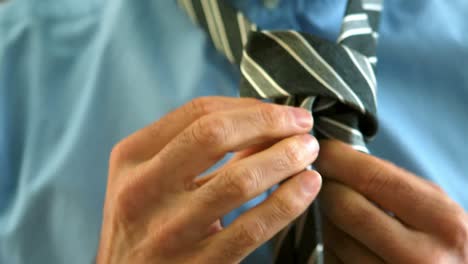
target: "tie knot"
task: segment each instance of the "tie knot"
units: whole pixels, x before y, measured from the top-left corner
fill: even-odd
[[[364,138],[371,137],[375,134],[377,128],[376,113],[376,80],[373,67],[368,58],[360,53],[343,45],[333,43],[311,35],[294,31],[259,31],[250,33],[247,45],[243,51],[240,67],[243,78],[241,82],[241,96],[282,99],[294,97],[288,101],[297,104],[309,105],[311,111],[323,114],[346,112],[347,116],[355,115],[352,126],[364,132]],[[305,103],[300,100],[311,97],[318,98],[312,102]]]

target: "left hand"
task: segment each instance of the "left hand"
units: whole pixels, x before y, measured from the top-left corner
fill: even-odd
[[[330,263],[468,263],[468,215],[463,209],[446,195],[439,187],[387,162],[372,156],[358,152],[343,143],[332,140],[323,140],[319,157],[315,165],[325,180],[320,196],[324,221],[325,259]]]

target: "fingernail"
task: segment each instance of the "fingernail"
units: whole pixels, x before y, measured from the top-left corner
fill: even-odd
[[[303,128],[310,128],[312,127],[313,119],[311,113],[303,108],[291,107],[291,110],[293,114],[297,125]]]
[[[322,177],[317,173],[306,172],[299,175],[300,179],[301,187],[304,194],[309,195],[316,194],[320,188],[322,183]]]
[[[315,153],[319,151],[319,146],[318,142],[316,138],[308,134],[304,134],[303,136],[302,134],[302,139],[305,145],[311,153]]]

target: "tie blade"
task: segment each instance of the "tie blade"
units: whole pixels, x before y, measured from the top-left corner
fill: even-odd
[[[376,49],[378,36],[378,31],[380,16],[383,6],[383,0],[349,0],[348,3],[343,21],[341,31],[337,41],[340,44],[345,45],[359,52],[369,58],[376,64]]]

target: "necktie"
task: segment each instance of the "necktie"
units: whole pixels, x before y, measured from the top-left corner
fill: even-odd
[[[315,120],[313,133],[318,138],[328,138],[340,140],[363,152],[368,152],[366,144],[377,132],[376,105],[377,85],[375,76],[377,32],[379,18],[383,0],[349,0],[342,23],[342,27],[336,44],[309,34],[290,30],[273,31],[261,30],[241,12],[234,9],[223,0],[178,0],[179,4],[192,20],[207,31],[216,49],[223,54],[231,63],[240,65],[241,76],[240,91],[241,96],[270,99],[277,103],[303,107],[312,112]],[[293,223],[288,226],[278,235],[275,256],[275,263],[323,263],[323,245],[321,240],[320,215],[316,200],[308,210]]]

